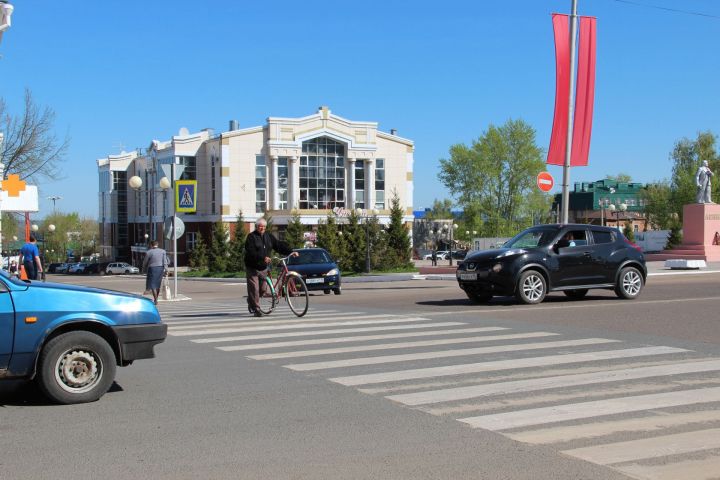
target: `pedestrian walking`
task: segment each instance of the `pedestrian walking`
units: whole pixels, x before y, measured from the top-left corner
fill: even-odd
[[[37,280],[38,276],[43,270],[41,261],[36,243],[36,239],[34,235],[30,235],[28,244],[27,243],[21,248],[19,258],[19,263],[25,270],[28,280]]]
[[[158,240],[153,240],[150,245],[151,248],[147,251],[143,263],[143,269],[146,273],[146,291],[151,290],[155,305],[157,305],[162,279],[168,267],[169,261],[165,250],[159,247]]]
[[[432,259],[432,266],[437,266],[437,251],[434,249],[432,252],[431,261]]]
[[[261,218],[256,222],[255,230],[246,237],[244,261],[245,265],[249,308],[255,317],[262,317],[263,315],[259,308],[260,297],[264,292],[268,268],[271,262],[271,254],[274,249],[284,255],[298,256],[287,243],[280,241],[266,231],[267,223],[265,219]]]

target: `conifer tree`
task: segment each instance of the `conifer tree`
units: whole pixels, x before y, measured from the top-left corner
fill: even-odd
[[[228,263],[228,250],[227,239],[228,235],[227,228],[222,221],[218,221],[213,226],[211,237],[209,252],[208,267],[211,272],[223,272],[227,271]]]
[[[388,262],[390,267],[405,267],[410,265],[411,251],[411,243],[407,226],[403,222],[404,213],[396,190],[394,190],[391,202],[391,214],[390,223],[387,230],[387,254]]]
[[[190,267],[195,270],[206,270],[208,263],[208,251],[207,246],[201,234],[198,232],[196,239],[195,245],[193,249],[190,253]]]
[[[634,232],[632,227],[632,223],[630,221],[626,221],[624,226],[623,233],[624,235],[629,241],[634,242]]]
[[[366,242],[366,237],[365,226],[359,224],[359,218],[355,211],[351,210],[348,218],[348,222],[345,226],[343,235],[346,261],[348,269],[354,272],[362,272],[365,268]]]
[[[247,235],[245,231],[245,226],[242,214],[242,211],[239,211],[237,217],[233,236],[229,243],[228,250],[229,250],[228,265],[228,270],[234,272],[244,271],[244,262],[245,242]]]
[[[301,222],[300,217],[297,211],[293,210],[291,219],[288,223],[285,235],[285,242],[289,244],[291,248],[300,248],[304,247],[304,235],[305,227]]]
[[[343,257],[345,257],[345,251],[343,247],[343,236],[341,231],[339,230],[335,215],[329,214],[325,221],[320,221],[317,230],[316,245],[327,250],[336,262],[340,264]],[[341,264],[341,269],[343,268]]]

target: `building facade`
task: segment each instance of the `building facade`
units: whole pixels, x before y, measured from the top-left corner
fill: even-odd
[[[213,222],[222,221],[234,231],[240,212],[247,231],[257,219],[269,214],[277,234],[282,234],[295,211],[310,232],[331,213],[342,218],[352,209],[361,209],[363,215],[376,210],[381,223],[389,223],[390,198],[396,193],[405,212],[405,222],[412,227],[413,169],[414,142],[394,134],[380,131],[376,122],[352,121],[335,115],[326,107],[321,107],[315,114],[299,118],[269,117],[265,125],[241,129],[231,120],[229,130],[218,135],[209,130],[191,133],[184,129],[167,141],[153,140],[145,153],[121,153],[98,160],[101,255],[106,258],[136,261],[144,252],[148,240],[162,238],[164,223],[173,216],[174,197],[172,191],[160,188],[160,179],[169,176],[169,166],[174,163],[180,174],[179,180],[197,180],[197,213],[177,213],[185,225],[185,233],[178,241],[179,266],[184,264],[199,235],[208,241]],[[128,183],[133,175],[141,178],[142,186],[135,190]]]
[[[644,214],[644,202],[641,193],[646,186],[640,183],[628,182],[620,182],[608,179],[604,179],[593,182],[578,182],[574,184],[574,189],[569,194],[569,221],[573,223],[582,223],[623,227],[627,221],[632,224],[634,231],[644,231],[649,227]],[[555,194],[553,209],[559,212],[561,204],[561,194]]]

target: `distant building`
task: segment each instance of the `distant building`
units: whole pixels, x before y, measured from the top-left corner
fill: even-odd
[[[628,220],[632,223],[634,231],[645,231],[648,227],[648,222],[644,215],[644,205],[641,193],[646,185],[634,182],[628,183],[605,179],[592,182],[575,182],[573,191],[569,192],[569,206],[568,221],[574,223],[582,223],[623,227]],[[561,194],[556,194],[554,199],[553,210],[559,213],[561,208]]]
[[[388,133],[380,131],[376,122],[354,121],[332,114],[327,107],[321,107],[315,114],[299,118],[269,117],[264,125],[239,129],[236,121],[231,121],[229,131],[215,135],[208,129],[193,134],[182,128],[179,134],[166,141],[153,140],[145,153],[134,152],[108,156],[97,161],[99,180],[99,212],[101,251],[103,257],[136,262],[144,254],[148,240],[163,238],[163,222],[173,215],[173,194],[159,188],[159,180],[166,175],[163,169],[173,163],[184,167],[181,180],[197,180],[197,213],[178,213],[185,224],[185,233],[178,241],[178,265],[187,265],[187,256],[201,234],[207,243],[214,222],[223,221],[232,233],[238,227],[250,230],[256,220],[268,213],[275,231],[281,238],[294,211],[311,232],[331,213],[343,218],[352,208],[368,212],[376,208],[381,223],[389,224],[391,195],[396,191],[405,212],[404,222],[412,228],[413,168],[414,142],[397,135],[395,129]],[[127,182],[134,176],[142,178],[142,187],[135,192]],[[242,212],[244,225],[236,225],[238,212]]]

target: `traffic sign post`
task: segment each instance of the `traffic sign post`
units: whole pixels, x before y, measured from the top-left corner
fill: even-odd
[[[542,172],[537,175],[536,183],[539,189],[544,192],[549,192],[553,188],[554,184],[554,180],[552,176],[549,172]]]

